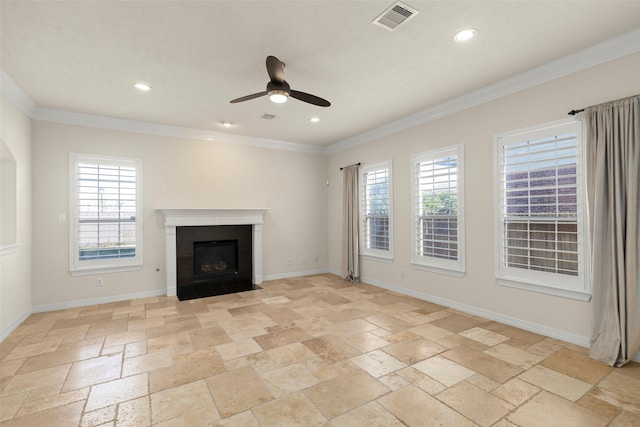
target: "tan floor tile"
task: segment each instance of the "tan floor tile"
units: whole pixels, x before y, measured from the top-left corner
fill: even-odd
[[[443,402],[478,424],[482,426],[490,426],[509,413],[514,407],[510,404],[473,385],[466,382],[461,382],[437,395],[437,399]]]
[[[353,335],[349,338],[349,344],[362,352],[366,352],[374,350],[388,345],[390,343],[382,338],[381,338],[370,332],[366,332],[361,334]]]
[[[0,422],[13,418],[21,407],[26,396],[28,392],[24,392],[6,396],[0,397]]]
[[[400,375],[400,372],[394,372],[387,375],[382,376],[376,379],[393,391],[403,388],[409,384],[411,384],[407,380]]]
[[[447,349],[441,345],[425,339],[413,339],[411,340],[399,342],[382,348],[383,351],[408,364],[413,364],[442,352]]]
[[[117,405],[112,405],[107,407],[84,413],[81,420],[80,426],[85,427],[102,426],[106,424],[108,425],[112,425],[116,418],[116,409]]]
[[[434,356],[434,357],[424,360],[412,366],[416,369],[438,381],[450,387],[465,379],[475,375],[475,372],[446,358],[439,356]]]
[[[471,349],[465,346],[460,346],[441,354],[441,355],[479,373],[500,383],[504,383],[513,377],[521,373],[523,370],[516,366],[479,351]]]
[[[521,427],[537,427],[541,426],[550,427],[595,427],[607,425],[608,421],[606,418],[596,414],[580,406],[548,392],[542,391],[512,413],[506,418],[510,421]]]
[[[190,341],[186,332],[178,333],[147,339],[147,351],[152,352],[167,348],[171,348],[173,355],[186,352],[193,351]]]
[[[23,427],[46,426],[74,426],[79,424],[84,402],[80,401],[33,414],[17,418],[7,421],[2,424],[3,427]]]
[[[378,400],[388,411],[408,426],[412,427],[437,426],[454,426],[459,427],[470,426],[474,426],[474,423],[445,405],[433,397],[421,390],[413,386],[409,386],[403,389],[395,391],[388,395],[382,397]]]
[[[95,344],[89,346],[79,347],[63,350],[59,350],[55,352],[29,357],[17,373],[26,373],[50,367],[57,366],[91,358],[98,356],[101,350],[101,344]]]
[[[404,368],[408,365],[393,357],[381,350],[374,350],[374,351],[351,358],[350,361],[371,375],[376,378]]]
[[[85,411],[89,411],[137,398],[149,394],[148,375],[146,373],[92,386],[86,405]]]
[[[155,369],[149,372],[149,385],[151,393],[157,392],[213,376],[224,372],[224,367],[223,362],[217,354],[210,352],[198,353],[199,358],[187,358],[170,366],[163,368]]]
[[[222,418],[226,418],[244,411],[253,407],[267,402],[273,399],[267,388],[263,384],[258,374],[251,367],[245,367],[208,378],[206,381]],[[251,383],[251,387],[246,386]]]
[[[631,412],[640,413],[640,379],[638,379],[625,375],[623,370],[618,369],[611,372],[608,376],[603,379],[593,391],[594,396],[606,402],[619,406],[624,409]]]
[[[4,396],[37,389],[49,386],[54,386],[58,387],[62,384],[68,373],[72,365],[68,364],[40,370],[24,374],[19,374],[12,377],[5,387],[0,396]]]
[[[470,329],[460,332],[460,335],[465,337],[479,342],[488,346],[494,346],[509,340],[510,338],[485,329],[480,327],[475,327]]]
[[[314,386],[306,390],[305,394],[327,418],[334,418],[371,400],[375,399],[388,392],[388,388],[365,373],[361,371],[356,371],[324,382]],[[358,390],[358,393],[353,393],[353,390]]]
[[[134,427],[150,425],[151,423],[150,400],[149,396],[142,396],[142,397],[124,402],[120,403],[118,406],[116,418],[116,423],[118,427]]]
[[[431,395],[438,394],[447,388],[447,386],[440,382],[421,372],[413,367],[409,367],[397,372],[397,374],[410,383]]]
[[[492,391],[500,386],[501,384],[491,379],[480,374],[476,374],[466,379],[467,382],[476,386],[488,392]]]
[[[214,404],[212,404],[196,410],[191,411],[184,416],[187,426],[191,427],[192,426],[194,427],[207,426],[217,422],[221,419],[217,409]]]
[[[520,349],[507,344],[500,344],[484,351],[484,353],[507,362],[523,369],[528,369],[543,360],[544,358],[538,355]]]
[[[391,332],[394,333],[413,327],[413,325],[407,322],[401,320],[395,317],[385,314],[375,314],[364,318],[365,320]]]
[[[341,360],[356,356],[361,353],[358,350],[348,344],[343,340],[337,337],[330,335],[327,335],[301,342],[313,352],[322,358],[328,363],[335,363]]]
[[[41,399],[24,403],[17,416],[19,417],[43,411],[75,402],[86,399],[89,392],[89,388],[83,388],[85,389],[76,390],[66,393],[58,394]]]
[[[54,339],[36,343],[24,345],[17,345],[4,357],[3,362],[18,359],[39,355],[41,354],[53,352],[57,350],[62,341],[61,337],[56,339]]]
[[[563,347],[559,345],[546,339],[544,339],[532,345],[527,349],[527,351],[541,356],[545,358],[551,355]]]
[[[90,325],[88,324],[65,328],[56,329],[50,330],[46,337],[47,340],[51,340],[55,339],[60,338],[64,339],[73,338],[77,340],[83,340],[85,337]]]
[[[436,326],[431,324],[425,324],[420,326],[411,328],[410,331],[417,335],[418,335],[432,341],[436,341],[438,340],[452,335],[453,333],[445,329]]]
[[[43,387],[37,388],[29,391],[25,400],[25,403],[40,400],[49,397],[55,396],[60,393],[61,389],[62,383],[56,383],[52,385],[46,385]]]
[[[118,320],[112,320],[101,322],[96,323],[92,323],[86,335],[87,340],[88,339],[96,337],[106,336],[123,333],[127,331],[127,327],[128,319],[120,319]]]
[[[491,322],[481,326],[485,329],[492,331],[501,335],[506,336],[514,340],[525,342],[531,345],[541,341],[545,338],[544,336],[518,328],[500,323],[496,322]]]
[[[298,327],[293,327],[272,333],[255,337],[254,340],[263,349],[267,350],[283,346],[289,344],[306,340],[312,338],[304,330]]]
[[[499,397],[515,406],[519,406],[526,401],[539,392],[541,389],[518,378],[514,378],[499,387],[492,392]]]
[[[604,401],[597,398],[591,393],[589,392],[576,402],[581,406],[586,408],[610,420],[614,418],[622,412],[622,408],[616,406]]]
[[[263,349],[257,344],[255,340],[251,338],[241,340],[215,346],[223,361],[225,361],[234,359],[263,351]]]
[[[379,427],[401,427],[405,425],[376,402],[370,402],[355,409],[345,414],[331,420],[332,425],[336,427],[351,427],[356,426]]]
[[[298,342],[268,350],[268,353],[273,360],[280,366],[285,366],[316,357],[316,354],[314,353],[301,343]]]
[[[315,362],[314,358],[304,363],[311,372],[321,381],[326,381],[343,375],[362,370],[349,360],[343,360],[333,364],[327,364],[324,360],[320,359],[323,363],[319,367],[314,363],[309,362]]]
[[[251,366],[256,372],[261,373],[265,372],[272,371],[280,367],[271,357],[267,351],[261,351],[263,352],[255,353],[251,354],[245,357],[248,363],[248,366]]]
[[[26,357],[22,359],[16,359],[9,361],[4,361],[0,362],[0,378],[3,377],[11,376],[17,373],[23,365],[27,360]],[[47,367],[46,365],[42,367]]]
[[[125,359],[139,356],[143,355],[147,353],[147,344],[146,340],[142,341],[131,343],[125,345],[124,356]]]
[[[272,371],[261,374],[264,383],[275,398],[280,398],[288,394],[311,387],[319,382],[317,378],[302,364],[291,365]]]
[[[454,333],[459,333],[461,332],[489,322],[488,320],[477,317],[467,317],[467,315],[464,315],[460,314],[453,314],[444,318],[437,320],[431,322],[430,324],[444,329]]]
[[[274,427],[323,426],[326,421],[326,419],[302,393],[295,393],[279,399],[272,401],[256,407],[252,411],[263,427]]]
[[[611,372],[613,368],[592,359],[587,355],[565,348],[563,348],[558,351],[544,360],[541,364],[543,366],[593,385],[598,383],[604,377]]]
[[[241,413],[219,421],[217,423],[213,423],[211,427],[260,427],[260,424],[251,411],[247,411]]]
[[[204,380],[194,382],[151,394],[151,414],[152,422],[156,423],[168,420],[183,415],[187,414],[192,411],[211,405],[213,401],[208,388]]]
[[[111,355],[98,357],[80,361],[73,363],[72,367],[66,380],[61,391],[67,391],[102,383],[115,379],[120,378],[122,367],[122,353],[118,353]]]
[[[640,413],[635,413],[624,411],[617,417],[611,422],[610,427],[637,427],[640,423]]]
[[[347,309],[343,309],[324,314],[326,315],[322,316],[327,320],[335,324],[336,324],[364,317],[367,316],[367,312],[352,308]]]
[[[590,384],[584,382],[544,367],[537,365],[521,374],[519,378],[536,386],[565,398],[574,402],[583,396],[591,388]]]
[[[125,359],[122,365],[122,377],[125,377],[151,371],[160,368],[171,366],[173,362],[171,350],[167,348],[161,350],[149,353],[139,356]]]

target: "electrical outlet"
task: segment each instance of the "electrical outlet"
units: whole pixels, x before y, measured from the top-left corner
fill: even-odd
[[[400,270],[400,277],[403,278],[405,277],[405,270],[406,269],[402,268]]]
[[[103,286],[103,278],[96,278],[96,286]]]
[[[286,261],[287,263],[287,265],[292,265],[292,261],[289,257]]]

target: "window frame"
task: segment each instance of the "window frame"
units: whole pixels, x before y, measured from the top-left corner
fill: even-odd
[[[393,249],[393,175],[392,160],[377,162],[359,166],[360,193],[359,202],[359,213],[360,227],[359,236],[360,242],[359,246],[360,250],[360,256],[382,261],[385,260],[392,260],[394,256]],[[365,228],[366,214],[365,210],[366,186],[365,173],[387,169],[387,178],[388,176],[387,190],[389,209],[388,221],[389,239],[389,250],[367,248],[365,244]]]
[[[495,273],[497,284],[557,296],[584,301],[591,299],[591,289],[589,276],[590,262],[589,258],[590,248],[587,217],[586,181],[584,138],[584,123],[580,120],[571,118],[494,135],[494,151],[493,155],[494,167],[494,231]],[[576,205],[578,274],[575,276],[557,273],[524,269],[505,265],[504,234],[503,190],[501,176],[504,172],[501,168],[503,147],[510,144],[560,135],[570,132],[575,133],[576,143]]]
[[[466,270],[466,245],[465,216],[464,145],[459,144],[413,154],[411,158],[410,170],[411,184],[411,253],[411,262],[414,268],[459,277],[464,277]],[[456,156],[457,163],[456,174],[457,231],[457,260],[450,260],[418,254],[418,235],[421,231],[419,218],[420,208],[420,198],[418,186],[418,176],[416,176],[416,167],[419,163],[435,161],[452,155]]]
[[[143,172],[141,159],[74,153],[70,153],[69,158],[69,263],[70,275],[76,276],[137,270],[142,269],[143,259],[143,211],[142,182]],[[108,166],[134,167],[136,171],[136,232],[135,255],[131,257],[114,258],[90,260],[80,260],[79,251],[79,210],[78,181],[79,175],[78,167],[80,163],[91,163]]]

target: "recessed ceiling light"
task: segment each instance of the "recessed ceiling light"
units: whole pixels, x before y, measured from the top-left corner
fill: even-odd
[[[231,122],[227,121],[224,121],[220,122],[222,126],[228,128],[232,126],[234,124]]]
[[[149,84],[141,82],[139,82],[132,85],[137,89],[143,91],[148,91],[152,90],[152,88]]]
[[[454,37],[454,41],[458,43],[462,43],[467,42],[477,37],[478,33],[478,30],[471,28],[467,29],[465,29],[458,32]]]
[[[313,123],[317,123],[321,120],[317,117],[312,117],[308,120]]]

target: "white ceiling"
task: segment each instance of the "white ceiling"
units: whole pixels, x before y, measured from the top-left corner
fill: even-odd
[[[280,141],[323,146],[331,145],[570,54],[640,27],[640,1],[405,1],[420,13],[392,33],[371,23],[393,1],[1,1],[1,67],[39,108],[47,108]],[[229,100],[265,89],[268,78],[265,67],[266,55],[274,55],[286,63],[285,76],[292,88],[328,99],[333,105],[325,109],[292,99],[281,105],[273,104],[265,97],[230,105]],[[470,44],[453,43],[455,31],[468,27],[479,29],[479,37]],[[155,90],[143,94],[131,87],[137,81],[149,82]],[[220,127],[221,120],[235,123],[231,129]],[[260,118],[264,113],[277,115],[272,121]],[[319,116],[320,124],[309,123],[310,116]]]

